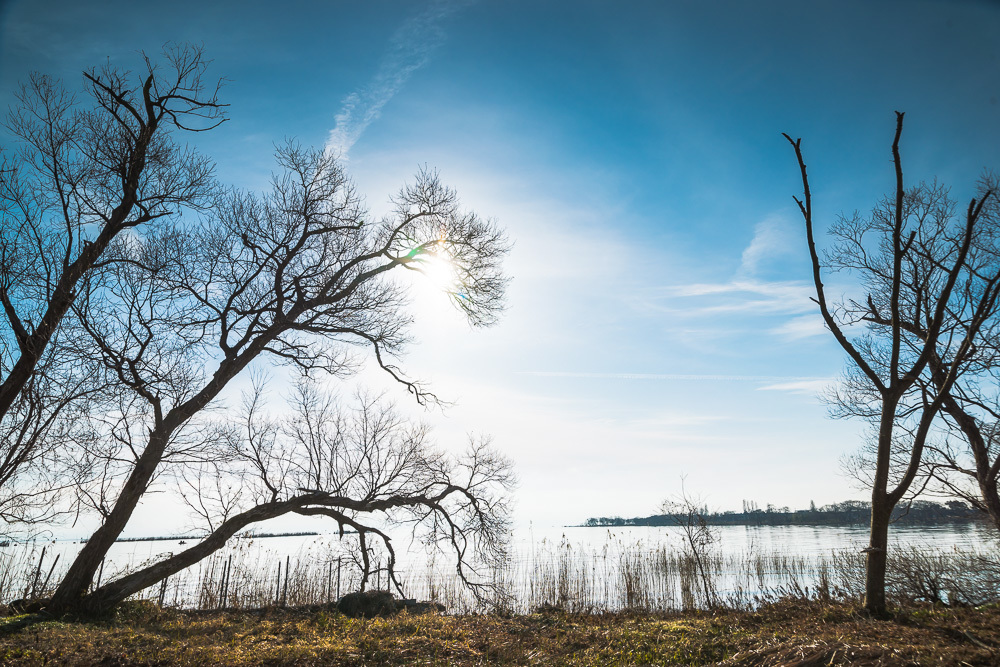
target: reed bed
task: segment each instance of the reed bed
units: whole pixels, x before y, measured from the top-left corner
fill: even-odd
[[[864,582],[864,555],[852,550],[818,555],[799,555],[755,550],[725,554],[710,550],[697,554],[671,543],[626,543],[610,540],[601,547],[575,545],[564,539],[558,542],[544,540],[511,557],[502,569],[479,575],[488,586],[488,596],[478,596],[464,586],[453,568],[422,554],[405,554],[396,570],[405,596],[441,603],[452,613],[474,613],[494,610],[523,614],[547,607],[585,613],[625,611],[671,611],[710,608],[752,609],[781,598],[839,600],[859,598]],[[293,554],[269,547],[266,540],[241,539],[195,566],[173,576],[136,596],[163,606],[199,609],[239,609],[327,604],[360,587],[361,572],[349,545],[329,537],[306,542]],[[1000,565],[994,553],[973,549],[938,552],[906,547],[891,552],[887,594],[897,603],[917,601],[978,605],[1000,600]],[[49,596],[72,559],[51,542],[14,545],[0,550],[0,601]],[[390,589],[384,558],[375,554],[369,588]],[[108,562],[102,566],[99,582],[143,564]]]

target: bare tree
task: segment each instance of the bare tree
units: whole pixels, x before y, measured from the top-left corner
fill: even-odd
[[[987,291],[967,301],[972,317],[966,330],[947,329],[957,283],[962,276],[984,204],[991,192],[971,201],[963,217],[957,219],[943,189],[932,185],[905,190],[899,148],[904,116],[898,112],[892,150],[896,179],[894,196],[883,201],[868,217],[843,217],[833,231],[839,241],[825,259],[832,268],[857,275],[867,296],[831,305],[826,297],[814,234],[812,198],[800,141],[784,135],[795,150],[803,183],[804,199],[795,198],[805,222],[817,304],[827,326],[852,361],[839,401],[850,413],[867,417],[873,423],[874,467],[871,477],[872,497],[870,536],[866,562],[865,608],[875,616],[886,612],[885,584],[888,531],[892,510],[906,494],[919,471],[931,426],[961,371],[973,354],[984,310],[991,309],[997,298],[995,277]],[[936,354],[947,360],[945,372],[929,394],[917,383]],[[890,486],[894,450],[907,464]],[[867,325],[859,334],[853,335],[855,325]],[[906,400],[916,392],[919,400]]]
[[[87,103],[81,103],[53,78],[35,74],[22,86],[4,127],[14,141],[0,150],[0,307],[0,512],[7,521],[27,519],[24,490],[31,477],[46,472],[45,467],[29,469],[34,461],[49,460],[38,448],[52,441],[57,419],[75,398],[96,395],[91,369],[80,369],[69,340],[79,332],[63,331],[63,345],[54,345],[82,282],[105,257],[107,249],[124,232],[177,213],[181,208],[202,206],[212,191],[212,163],[172,139],[172,130],[199,131],[210,129],[224,121],[223,106],[217,100],[218,85],[210,86],[203,79],[207,64],[199,48],[170,46],[163,53],[163,67],[143,56],[143,74],[137,77],[108,65],[85,72]]]
[[[972,468],[959,465],[959,459],[986,445],[982,419],[989,421],[989,405],[996,402],[996,387],[991,388],[990,375],[998,360],[996,342],[1000,325],[1000,304],[997,300],[997,277],[1000,272],[1000,249],[997,245],[997,233],[1000,229],[997,198],[988,194],[996,191],[995,179],[987,176],[980,182],[977,195],[984,203],[970,247],[949,302],[936,349],[929,356],[925,370],[899,407],[900,414],[914,413],[923,402],[930,402],[948,378],[950,369],[955,363],[956,342],[970,336],[973,344],[957,365],[953,384],[941,402],[941,417],[932,436],[926,439],[921,467],[905,500],[911,500],[922,492],[957,494],[986,510],[982,495],[963,487],[950,473],[965,472],[976,478]],[[916,252],[905,259],[899,298],[912,305],[922,301],[941,272],[935,257],[946,252],[941,246],[930,248],[931,236],[939,243],[947,242],[947,227],[954,214],[955,205],[945,188],[937,184],[916,187],[907,193],[907,208],[921,211],[923,227]],[[844,390],[833,395],[834,415],[874,418],[876,397],[865,380],[855,371],[847,376]],[[899,445],[892,452],[890,474],[895,483],[901,479],[910,462],[908,443],[915,437],[915,430],[902,418],[897,422]],[[871,441],[856,455],[845,460],[847,472],[870,489],[876,454],[875,440]],[[891,324],[882,305],[861,316],[875,338],[886,333]],[[909,319],[899,322],[908,335],[919,341],[926,340],[925,324]],[[885,294],[889,291],[885,277],[874,274],[868,290]],[[971,440],[977,444],[956,449],[955,438]],[[844,256],[858,257],[861,253],[857,243]],[[834,230],[846,237],[843,224]]]
[[[663,502],[660,509],[661,513],[670,516],[680,529],[684,542],[684,552],[693,565],[702,588],[706,603],[710,609],[714,609],[718,602],[718,595],[709,569],[713,548],[718,540],[718,531],[707,523],[708,510],[702,499],[691,495],[686,490],[683,475],[681,481],[681,490],[678,495]],[[693,606],[693,599],[689,605]]]
[[[281,364],[306,374],[346,375],[359,363],[350,350],[369,349],[378,365],[423,404],[436,398],[392,363],[407,343],[407,290],[398,269],[423,270],[430,261],[447,261],[458,278],[449,290],[473,326],[490,325],[502,307],[506,281],[500,263],[509,246],[497,225],[459,207],[455,192],[441,185],[436,173],[423,171],[395,197],[393,213],[372,221],[335,157],[289,144],[277,152],[281,172],[274,177],[271,194],[261,197],[236,190],[220,197],[212,211],[198,222],[159,227],[118,240],[115,259],[89,281],[87,293],[78,300],[77,315],[92,338],[102,364],[119,389],[121,409],[106,416],[110,484],[99,496],[112,499],[102,511],[104,520],[77,557],[53,597],[52,609],[65,610],[81,606],[99,565],[156,476],[172,466],[198,465],[217,456],[218,431],[212,427],[211,410],[224,404],[224,388],[255,362]],[[252,509],[251,518],[309,506],[327,490],[316,489],[317,494],[273,499],[271,509]]]
[[[302,383],[292,401],[293,412],[283,418],[265,415],[259,386],[245,400],[239,431],[233,433],[223,477],[229,484],[210,478],[221,469],[207,465],[191,483],[198,488],[186,497],[211,530],[208,536],[184,551],[99,587],[85,598],[84,607],[96,611],[107,609],[129,596],[201,560],[223,546],[227,539],[251,524],[289,514],[327,517],[336,523],[343,539],[345,528],[354,531],[364,590],[373,570],[372,553],[376,543],[387,556],[387,579],[401,594],[405,592],[396,574],[396,550],[383,525],[411,525],[415,535],[429,545],[445,545],[455,556],[457,575],[483,600],[493,592],[485,573],[504,562],[508,519],[507,493],[514,481],[509,462],[482,442],[471,441],[466,455],[456,459],[432,448],[426,427],[408,423],[391,406],[376,398],[361,395],[348,411],[310,383]]]
[[[978,328],[974,348],[956,375],[955,383],[942,402],[943,434],[927,444],[927,455],[923,464],[924,481],[933,491],[959,497],[985,513],[1000,530],[1000,495],[997,490],[1000,461],[997,439],[1000,420],[1000,385],[997,381],[997,372],[1000,367],[1000,304],[997,300],[997,284],[1000,271],[1000,201],[988,195],[997,191],[996,177],[988,173],[979,184],[979,197],[986,202],[980,214],[981,219],[951,303],[943,330],[951,340]],[[917,383],[924,396],[931,395],[943,385],[954,362],[946,346],[939,343],[938,350],[929,357],[927,369]],[[908,275],[903,287],[907,292],[918,293],[916,285],[924,280],[929,267],[925,264]],[[923,340],[927,333],[917,326],[910,332]],[[884,321],[871,320],[876,324],[886,325]]]

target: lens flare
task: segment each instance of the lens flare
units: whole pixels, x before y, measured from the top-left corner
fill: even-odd
[[[433,287],[450,292],[456,291],[458,283],[455,265],[445,252],[440,251],[433,253],[428,253],[419,257],[419,270]]]

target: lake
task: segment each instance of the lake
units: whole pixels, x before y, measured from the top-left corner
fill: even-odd
[[[844,594],[857,592],[868,530],[862,526],[713,526],[714,543],[706,550],[707,578],[697,575],[683,557],[684,537],[677,527],[579,527],[530,525],[512,534],[512,559],[503,572],[493,574],[498,584],[510,594],[506,604],[518,612],[549,604],[585,610],[626,608],[668,609],[708,604],[709,594],[750,604],[755,597],[826,589]],[[327,601],[359,586],[359,569],[347,547],[354,542],[349,534],[343,543],[336,534],[237,539],[213,557],[169,579],[164,586],[146,590],[143,596],[180,606],[261,606],[274,603],[301,604]],[[954,569],[975,569],[982,558],[997,553],[993,530],[982,524],[955,524],[925,527],[901,526],[891,530],[891,544],[895,553],[916,553],[940,559]],[[82,545],[78,542],[57,540],[14,545],[0,549],[0,595],[4,601],[53,586]],[[407,596],[439,600],[458,612],[479,608],[477,600],[460,585],[447,555],[430,556],[421,545],[406,544],[405,533],[396,530],[397,568]],[[188,547],[177,540],[117,543],[111,550],[100,575],[103,580]],[[373,561],[379,568],[370,585],[385,588],[384,556],[376,555]]]

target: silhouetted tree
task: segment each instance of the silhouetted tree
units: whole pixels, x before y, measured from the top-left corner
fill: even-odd
[[[345,529],[353,530],[362,573],[361,591],[370,579],[375,543],[387,554],[387,580],[403,595],[403,587],[396,576],[396,553],[389,535],[375,521],[409,525],[426,545],[443,545],[455,554],[457,576],[483,600],[494,590],[486,574],[504,562],[508,521],[507,494],[514,480],[509,462],[481,441],[471,441],[465,456],[455,458],[432,448],[426,427],[408,422],[381,399],[361,395],[347,409],[310,382],[303,382],[290,403],[292,411],[281,418],[267,415],[259,384],[245,398],[239,425],[226,437],[224,457],[185,470],[190,505],[204,519],[209,535],[181,552],[100,586],[85,597],[84,607],[101,611],[193,564],[222,547],[226,540],[250,524],[288,514],[328,517],[337,523],[343,539]]]
[[[866,563],[865,608],[876,616],[886,612],[885,584],[888,529],[892,511],[908,491],[919,470],[930,428],[959,373],[972,355],[982,321],[974,315],[967,330],[943,335],[954,303],[955,288],[963,272],[988,191],[970,202],[963,218],[957,220],[942,188],[925,184],[909,190],[904,188],[899,142],[903,126],[903,114],[898,112],[892,149],[896,180],[894,195],[880,203],[869,216],[842,217],[832,230],[837,242],[825,258],[831,268],[856,275],[867,295],[830,305],[822,281],[822,266],[815,242],[811,191],[799,140],[784,135],[795,150],[803,186],[803,199],[795,198],[805,222],[817,304],[826,325],[852,361],[836,401],[844,415],[861,416],[873,423],[874,468],[871,475],[872,500],[870,534]],[[944,375],[929,394],[917,383],[935,354],[948,360]],[[995,278],[991,278],[989,290],[968,300],[969,309],[990,308],[997,298]],[[906,466],[890,484],[894,451],[901,451]],[[853,327],[868,324],[861,332]],[[923,278],[910,281],[915,273]]]
[[[305,374],[347,375],[358,365],[350,349],[368,348],[379,366],[423,403],[436,398],[392,363],[408,341],[407,287],[395,277],[404,269],[422,271],[435,262],[447,262],[457,277],[447,288],[472,325],[489,326],[502,308],[506,281],[500,265],[509,245],[497,225],[459,207],[455,192],[443,186],[435,173],[423,171],[394,198],[394,211],[380,220],[371,220],[353,186],[333,155],[288,144],[276,153],[282,172],[274,177],[271,193],[263,197],[237,190],[220,197],[198,222],[161,226],[119,240],[115,247],[116,259],[93,276],[77,303],[77,317],[93,341],[94,353],[117,388],[117,408],[95,420],[94,428],[106,434],[93,454],[104,461],[106,474],[88,497],[104,519],[76,558],[52,599],[52,609],[63,610],[90,604],[85,596],[99,565],[157,475],[178,467],[193,470],[216,459],[223,434],[211,419],[211,409],[221,404],[225,387],[254,363],[282,364]],[[321,503],[328,487],[301,496],[274,495],[270,509],[254,509],[238,523],[287,511],[333,514],[336,502]]]
[[[1000,304],[997,299],[997,285],[1000,272],[1000,204],[994,195],[998,187],[995,175],[986,175],[979,184],[980,198],[986,202],[980,214],[980,221],[945,320],[937,350],[929,356],[927,368],[917,383],[925,396],[931,396],[943,386],[955,361],[950,355],[946,341],[960,338],[971,331],[977,331],[974,348],[959,369],[952,387],[943,398],[941,408],[946,432],[940,437],[929,442],[923,468],[927,482],[936,482],[947,493],[958,496],[989,516],[995,526],[1000,529],[1000,495],[997,490],[1000,471],[1000,448],[996,442],[1000,410],[1000,391],[995,376],[1000,365]],[[924,263],[905,276],[904,289],[910,293],[918,293],[917,285],[926,280],[931,265]],[[921,339],[926,339],[926,329],[908,322],[910,333]],[[884,318],[870,318],[874,324],[887,325]],[[951,207],[945,197],[939,205]]]
[[[202,207],[213,191],[211,162],[173,141],[172,130],[201,131],[223,123],[223,106],[217,100],[218,85],[203,81],[207,63],[199,49],[181,46],[165,48],[162,67],[145,56],[141,77],[108,65],[85,72],[86,102],[81,102],[54,79],[34,73],[22,86],[4,126],[13,142],[0,150],[0,386],[0,515],[6,522],[48,518],[52,505],[38,490],[64,483],[52,477],[53,468],[73,426],[67,411],[81,410],[77,400],[93,400],[101,389],[93,370],[75,354],[80,330],[64,322],[83,282],[96,265],[107,261],[106,249],[126,231],[171,217],[181,209]]]

